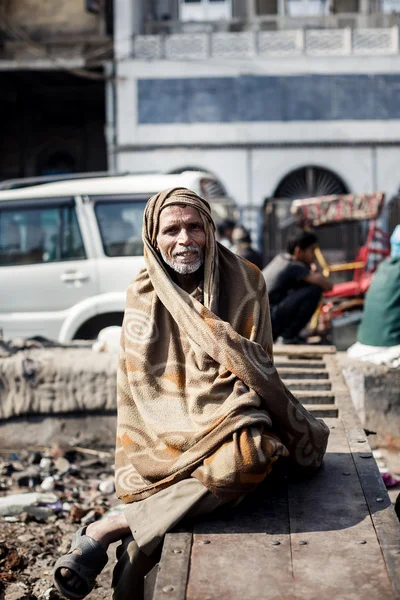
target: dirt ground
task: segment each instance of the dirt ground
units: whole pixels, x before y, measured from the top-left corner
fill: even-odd
[[[53,494],[58,501],[46,505],[29,507],[18,514],[0,517],[0,600],[56,600],[62,598],[52,583],[52,570],[57,558],[69,550],[73,532],[82,525],[98,518],[120,503],[116,498],[112,484],[113,470],[113,452],[96,451],[92,449],[65,452],[52,449],[38,451],[0,452],[0,499],[7,497],[13,511],[12,500],[16,494],[37,492]],[[113,544],[109,550],[109,562],[97,580],[95,588],[87,598],[99,600],[111,598],[111,582],[117,544]],[[47,479],[46,487],[51,487],[50,491],[42,489],[43,481],[52,476],[54,481]],[[103,494],[99,487],[100,482],[108,489]]]

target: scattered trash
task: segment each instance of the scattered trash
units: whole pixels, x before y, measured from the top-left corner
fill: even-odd
[[[110,326],[100,330],[97,340],[92,344],[92,350],[96,352],[101,352],[118,353],[120,349],[121,326]]]
[[[52,463],[52,461],[51,459],[47,457],[43,457],[40,461],[39,465],[42,470],[47,470],[51,467]]]
[[[25,584],[21,583],[12,583],[7,589],[4,598],[7,600],[29,600],[30,596],[28,588]]]
[[[373,450],[373,455],[376,461],[381,475],[385,485],[387,489],[394,488],[400,485],[400,479],[390,473],[387,467],[387,463],[388,457],[385,453],[380,450]]]
[[[115,504],[120,505],[115,495],[113,453],[107,450],[73,446],[63,447],[54,445],[50,448],[36,446],[30,450],[0,451],[0,598],[7,600],[62,600],[62,597],[52,584],[52,570],[57,557],[69,550],[72,535],[78,527],[97,521],[112,510]],[[112,566],[110,562],[110,572],[104,575],[104,588],[97,589],[96,600],[108,600]]]
[[[25,511],[31,510],[33,507],[37,507],[41,505],[45,505],[49,503],[56,502],[58,499],[56,495],[51,493],[43,493],[33,492],[31,493],[24,493],[11,495],[0,498],[0,516],[14,516],[20,514]]]
[[[112,478],[111,478],[101,481],[98,487],[102,494],[109,495],[113,493],[114,493],[115,489],[114,479]]]
[[[64,457],[60,457],[55,460],[54,465],[54,466],[58,473],[62,475],[63,474],[67,473],[71,467],[71,463]]]
[[[382,472],[381,470],[381,475],[387,489],[388,488],[392,488],[396,487],[400,485],[400,480],[399,480],[394,477],[388,472]]]
[[[55,486],[55,481],[54,477],[50,476],[44,478],[40,486],[42,490],[49,491],[54,490]]]

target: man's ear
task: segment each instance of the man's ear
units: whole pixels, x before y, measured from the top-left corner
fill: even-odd
[[[294,249],[293,253],[293,257],[296,258],[298,257],[300,252],[301,252],[301,248],[298,246],[297,245]]]

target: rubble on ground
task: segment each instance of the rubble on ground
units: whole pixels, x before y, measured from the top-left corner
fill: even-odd
[[[63,448],[57,445],[47,448],[35,448],[27,450],[0,450],[0,598],[6,600],[58,600],[62,597],[52,584],[52,569],[57,558],[69,550],[72,535],[79,526],[86,525],[100,518],[109,511],[118,512],[121,503],[116,499],[113,477],[114,454],[107,450],[99,450],[75,446]],[[111,574],[114,564],[112,559],[97,580],[97,585],[88,598],[103,600],[110,598]]]

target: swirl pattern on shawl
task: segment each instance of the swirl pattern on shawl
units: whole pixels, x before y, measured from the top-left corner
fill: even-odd
[[[278,457],[290,454],[291,460],[299,469],[315,470],[321,464],[326,447],[329,430],[323,422],[317,421],[283,385],[273,364],[271,330],[267,292],[263,278],[258,268],[234,254],[215,241],[215,228],[208,203],[186,188],[174,188],[150,197],[145,210],[143,228],[145,267],[136,277],[128,289],[126,310],[122,330],[117,384],[118,390],[118,417],[116,455],[116,485],[118,497],[127,503],[143,499],[184,478],[195,476],[215,495],[228,499],[238,497],[257,486],[270,471]],[[171,204],[183,204],[197,209],[203,221],[206,237],[204,265],[204,302],[200,302],[173,282],[155,248],[161,210]]]

